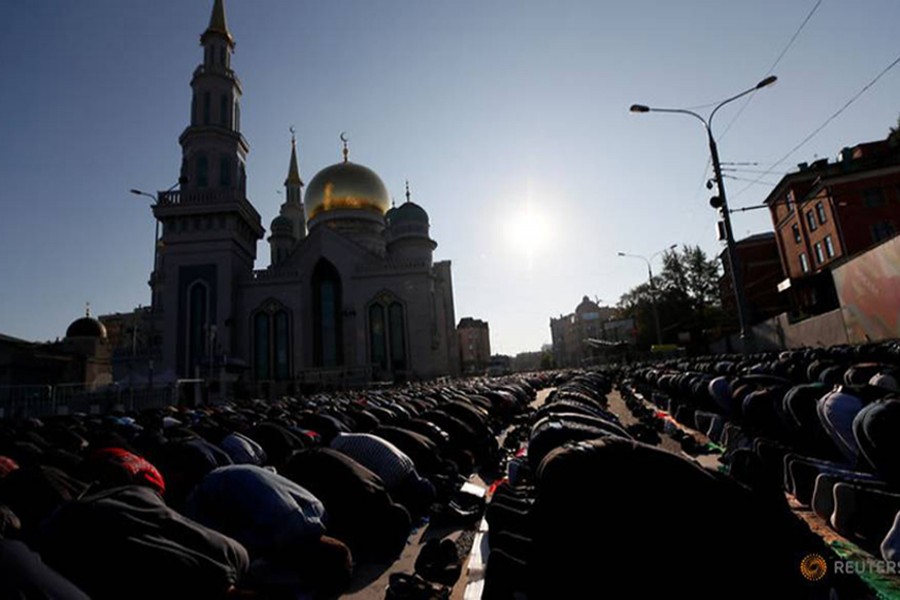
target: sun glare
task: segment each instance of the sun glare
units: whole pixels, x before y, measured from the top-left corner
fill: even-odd
[[[530,267],[536,256],[547,250],[552,230],[552,227],[546,215],[532,204],[528,203],[515,214],[511,215],[506,224],[505,231],[507,242],[514,253],[520,255],[524,255],[528,258]]]

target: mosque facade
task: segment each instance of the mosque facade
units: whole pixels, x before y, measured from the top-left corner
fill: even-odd
[[[153,326],[158,329],[160,363],[155,370],[183,378],[202,376],[224,367],[253,381],[290,381],[330,370],[358,370],[371,379],[410,380],[457,374],[459,365],[450,261],[433,261],[436,242],[429,235],[429,215],[406,194],[406,202],[393,208],[386,186],[374,171],[350,160],[345,137],[341,162],[322,168],[306,185],[300,175],[296,143],[293,138],[282,206],[266,231],[261,216],[246,195],[246,158],[250,148],[240,128],[241,84],[230,64],[235,42],[227,26],[223,0],[215,0],[209,25],[201,37],[204,61],[193,71],[190,122],[179,139],[183,154],[178,189],[158,193],[153,212],[161,229],[151,278]],[[258,241],[267,241],[272,261],[267,269],[254,269]]]

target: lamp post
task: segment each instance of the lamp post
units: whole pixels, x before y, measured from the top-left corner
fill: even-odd
[[[726,237],[728,264],[736,300],[742,347],[744,353],[748,352],[748,314],[741,270],[732,228],[716,141],[713,135],[711,127],[713,118],[718,110],[727,104],[776,82],[778,77],[772,75],[762,80],[753,87],[722,101],[713,108],[708,117],[704,118],[695,112],[685,109],[658,108],[635,104],[630,107],[631,112],[642,113],[653,112],[686,114],[699,120],[704,126],[707,133],[709,148],[719,195],[711,200],[711,205],[719,210],[723,221]]]
[[[151,312],[155,313],[157,308],[156,295],[156,279],[158,275],[158,265],[159,235],[160,223],[158,218],[155,218],[155,234],[153,260],[153,270],[151,274]],[[142,196],[152,199],[155,207],[159,200],[158,196],[136,189],[130,189],[129,192],[135,195]]]
[[[658,311],[656,289],[653,276],[651,260],[666,251],[673,250],[678,244],[672,244],[672,245],[653,254],[649,259],[641,255],[631,254],[618,251],[617,255],[621,257],[627,257],[641,259],[646,263],[648,272],[648,280],[651,292],[651,307],[653,315],[656,332],[656,337],[657,345],[662,345],[662,341],[661,330]]]

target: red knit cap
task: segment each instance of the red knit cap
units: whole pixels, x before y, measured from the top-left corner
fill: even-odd
[[[5,456],[0,456],[0,478],[4,477],[13,471],[18,469],[19,465],[12,459]]]
[[[113,447],[96,450],[91,456],[91,462],[101,477],[111,483],[117,484],[130,483],[147,485],[161,494],[165,494],[165,483],[163,477],[155,466],[142,457],[121,448]]]

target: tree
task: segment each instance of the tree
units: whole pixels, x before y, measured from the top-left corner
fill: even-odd
[[[710,328],[719,326],[724,318],[719,293],[719,265],[715,259],[709,259],[704,251],[698,246],[685,245],[679,250],[669,250],[663,256],[663,269],[654,279],[653,283],[656,290],[656,302],[664,344],[679,342],[678,333],[689,333],[692,346],[699,348],[705,344],[706,333]],[[647,347],[656,341],[652,310],[653,294],[649,283],[642,283],[621,296],[618,306],[626,316],[634,318],[638,331],[638,346]]]
[[[889,135],[887,139],[890,146],[895,147],[900,145],[900,116],[898,119],[897,126],[890,128]]]

